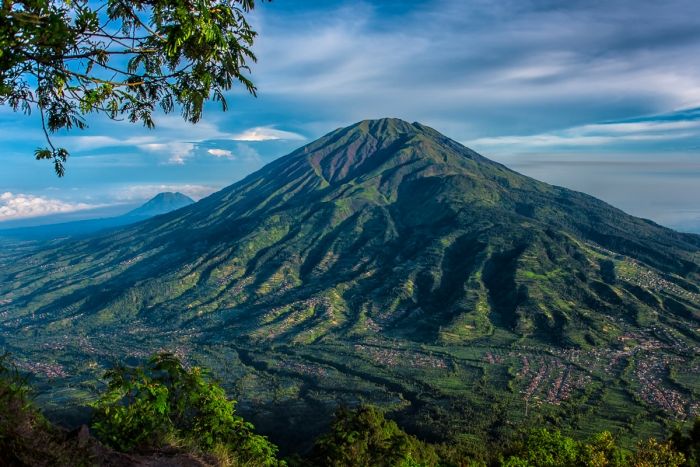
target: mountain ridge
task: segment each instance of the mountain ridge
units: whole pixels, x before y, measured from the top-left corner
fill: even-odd
[[[404,412],[406,422],[439,437],[441,423],[458,416],[454,425],[468,431],[469,414],[498,398],[513,418],[527,417],[529,402],[539,400],[538,416],[561,417],[567,407],[581,407],[581,427],[604,423],[626,429],[629,417],[647,417],[658,428],[662,413],[685,417],[697,413],[698,377],[669,377],[697,365],[700,321],[700,236],[680,233],[628,215],[595,198],[520,175],[421,124],[385,119],[365,121],[334,131],[192,205],[101,236],[95,236],[26,256],[21,264],[3,264],[0,270],[0,317],[0,340],[31,360],[42,357],[32,353],[29,343],[39,341],[53,347],[57,334],[90,341],[92,347],[66,345],[56,359],[72,369],[72,386],[116,355],[136,355],[171,347],[220,373],[243,400],[251,392],[266,395],[257,405],[241,408],[257,414],[256,425],[267,427],[283,403],[292,419],[305,410],[331,412],[335,404],[370,399]],[[647,383],[652,373],[669,399],[658,398]],[[496,423],[497,410],[478,423]]]

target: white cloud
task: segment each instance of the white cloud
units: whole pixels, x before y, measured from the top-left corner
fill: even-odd
[[[150,152],[159,153],[168,155],[168,163],[182,165],[188,157],[190,157],[195,147],[195,144],[191,142],[175,141],[176,142],[160,143],[147,143],[139,145],[140,149]]]
[[[64,213],[92,209],[100,206],[83,203],[72,203],[56,199],[33,195],[8,192],[5,192],[0,195],[0,221],[15,219],[28,218],[60,213]]]
[[[269,127],[254,127],[246,130],[240,133],[231,136],[231,139],[239,141],[259,141],[282,140],[302,140],[306,139],[302,135],[292,132],[279,130]]]
[[[526,149],[530,147],[593,147],[624,143],[682,140],[700,136],[700,120],[690,119],[667,120],[662,117],[649,117],[643,120],[591,124],[578,126],[555,132],[551,132],[529,135],[511,135],[474,139],[463,144],[479,148],[511,146]]]
[[[661,141],[665,141],[694,136],[694,133],[682,133],[678,134],[660,134],[605,136],[565,134],[546,134],[519,136],[508,136],[488,138],[480,138],[463,143],[468,146],[480,147],[485,146],[520,146],[524,148],[528,147],[575,146],[599,146],[610,144],[628,142]]]
[[[262,159],[260,154],[253,148],[247,144],[241,143],[237,143],[235,146],[235,153],[237,157],[241,160],[251,162],[262,163]]]
[[[228,150],[220,149],[217,148],[207,149],[207,153],[215,157],[220,158],[232,158],[234,157],[232,151]]]
[[[626,122],[585,125],[581,127],[581,131],[589,133],[601,132],[608,133],[635,133],[658,132],[665,132],[679,130],[700,129],[700,120],[681,120],[671,121],[647,120],[649,121]]]
[[[183,165],[206,141],[246,141],[255,142],[275,140],[305,140],[303,136],[297,133],[277,129],[271,126],[264,126],[252,128],[236,133],[221,130],[216,123],[209,121],[201,121],[196,124],[192,124],[179,117],[167,115],[156,118],[156,128],[152,130],[141,130],[142,134],[135,134],[136,130],[133,126],[125,127],[125,133],[131,135],[123,138],[103,135],[94,135],[64,136],[56,138],[59,145],[80,151],[88,151],[106,147],[135,147],[143,151],[164,157],[168,164]],[[214,157],[233,158],[233,152],[223,149],[214,149],[205,151]],[[127,123],[117,123],[118,127]]]
[[[342,8],[297,9],[294,16],[263,12],[261,34],[255,46],[259,61],[252,70],[261,96],[278,100],[297,122],[312,118],[339,121],[344,125],[360,119],[393,116],[424,123],[447,131],[450,136],[464,140],[491,134],[542,133],[570,126],[700,105],[700,61],[687,59],[697,55],[700,33],[697,24],[700,6],[697,0],[670,0],[666,2],[637,2],[632,9],[629,1],[591,2],[556,2],[500,0],[490,1],[441,0],[438,6],[428,3],[387,11],[377,2],[345,2]]]

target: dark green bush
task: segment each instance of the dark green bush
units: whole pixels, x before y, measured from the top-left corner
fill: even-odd
[[[521,440],[515,443],[511,453],[500,464],[507,467],[620,467],[637,465],[630,462],[623,450],[619,448],[610,432],[601,432],[588,442],[577,441],[564,435],[556,430],[538,429],[530,432]]]
[[[405,467],[434,466],[438,465],[439,459],[432,447],[407,434],[393,421],[385,419],[383,413],[372,407],[362,407],[354,411],[343,408],[338,410],[328,433],[317,440],[311,456],[311,462],[315,465],[333,467],[355,466],[392,467]]]
[[[700,467],[700,418],[697,418],[694,422],[693,426],[685,433],[679,428],[674,431],[671,437],[671,441],[675,449],[684,454],[686,461],[684,465],[691,467]]]
[[[168,445],[182,444],[207,452],[213,452],[237,463],[264,466],[279,465],[276,455],[277,448],[264,437],[254,433],[254,426],[235,414],[235,402],[227,399],[224,390],[205,376],[201,369],[195,367],[187,370],[173,354],[161,354],[150,359],[144,366],[134,368],[121,366],[108,371],[105,376],[109,382],[107,391],[93,406],[95,410],[93,429],[100,439],[120,451],[144,451]]]

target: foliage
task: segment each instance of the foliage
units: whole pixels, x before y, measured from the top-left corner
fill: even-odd
[[[201,118],[204,102],[212,98],[227,107],[223,93],[238,81],[251,93],[255,94],[255,86],[246,76],[248,60],[256,60],[250,48],[256,35],[245,16],[254,6],[254,0],[108,0],[104,2],[32,0],[6,0],[0,9],[0,102],[27,113],[38,108],[49,147],[36,150],[36,159],[52,159],[57,175],[63,176],[68,150],[53,146],[48,133],[56,130],[87,127],[86,114],[99,113],[114,119],[124,116],[131,122],[141,122],[149,128],[154,126],[152,115],[157,106],[167,113],[179,107],[185,120],[195,123]]]
[[[382,412],[372,407],[362,407],[354,411],[343,408],[338,410],[328,433],[319,438],[315,444],[311,458],[317,466],[360,466],[395,467],[433,466],[438,464],[438,458],[433,448],[402,431],[394,421],[386,420]]]
[[[680,428],[674,430],[670,440],[672,443],[674,448],[685,456],[686,460],[685,466],[696,467],[700,466],[700,417],[695,419],[693,426],[690,429],[687,434],[684,434]]]
[[[502,462],[502,466],[513,467],[524,467],[528,466],[547,467],[570,467],[574,466],[601,467],[621,467],[630,465],[623,451],[617,446],[611,433],[606,431],[598,434],[588,443],[577,441],[555,430],[539,429],[531,432],[520,442],[516,444],[515,451]]]
[[[595,436],[590,442],[582,447],[581,459],[585,465],[593,467],[621,467],[627,465],[627,457],[622,449],[618,447],[612,434],[608,431],[604,431]]]
[[[640,442],[630,464],[634,467],[656,467],[660,466],[667,467],[678,467],[684,464],[685,458],[683,454],[675,451],[672,441],[660,442],[653,438],[644,442]]]
[[[263,437],[252,433],[253,427],[235,414],[233,401],[227,400],[221,388],[210,382],[199,368],[186,369],[177,358],[168,353],[151,358],[146,365],[135,368],[118,367],[108,373],[109,389],[95,405],[96,416],[93,428],[102,440],[144,462],[157,458],[159,454],[145,451],[157,451],[166,444],[175,445],[182,459],[203,459],[204,465],[282,466],[286,463],[276,459],[276,448]],[[287,459],[292,466],[335,466],[422,467],[429,466],[458,467],[496,465],[511,467],[697,467],[699,420],[686,432],[676,430],[668,441],[660,442],[653,438],[639,442],[634,452],[628,453],[619,447],[610,432],[602,432],[586,442],[574,440],[558,431],[543,428],[532,430],[517,440],[499,439],[500,445],[489,446],[497,460],[486,463],[467,454],[458,455],[460,447],[451,450],[442,445],[437,452],[432,446],[406,433],[393,421],[386,419],[381,411],[370,406],[363,406],[355,410],[339,409],[327,433],[320,436],[306,458],[298,452]],[[55,465],[60,466],[111,465],[123,455],[107,450],[90,437],[74,439],[50,424],[28,400],[29,387],[17,371],[7,367],[5,357],[0,357],[0,465]]]
[[[519,452],[505,460],[503,465],[509,467],[531,466],[550,467],[560,467],[576,465],[579,459],[579,444],[571,438],[563,436],[559,431],[550,431],[546,429],[540,429],[532,432],[517,449]]]
[[[209,380],[199,368],[186,369],[176,356],[165,353],[152,357],[145,366],[132,368],[120,366],[108,371],[105,377],[110,381],[106,393],[94,404],[95,414],[93,429],[103,441],[122,451],[139,450],[157,448],[165,444],[182,442],[207,452],[223,453],[242,464],[249,463],[253,465],[279,465],[275,455],[277,448],[264,437],[253,433],[254,426],[235,414],[235,402],[227,399],[222,388]]]
[[[33,405],[28,397],[30,390],[25,380],[16,369],[7,364],[7,355],[0,355],[0,466],[32,466],[43,465],[72,466],[91,465],[90,459],[87,452],[65,438],[64,434],[50,424]]]

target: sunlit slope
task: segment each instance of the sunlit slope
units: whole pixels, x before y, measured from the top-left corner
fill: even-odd
[[[3,266],[2,289],[24,326],[60,324],[79,315],[81,328],[145,320],[176,326],[216,315],[218,325],[209,332],[223,333],[240,330],[255,338],[309,343],[330,335],[344,336],[377,332],[423,341],[462,341],[488,336],[498,327],[516,336],[569,346],[585,346],[616,337],[612,317],[643,323],[661,312],[670,321],[698,319],[700,237],[677,233],[624,213],[592,197],[532,180],[489,160],[420,124],[387,119],[363,122],[336,131],[272,163],[243,180],[183,210],[107,235],[41,252],[17,265]],[[668,281],[676,286],[659,290],[644,288],[644,270],[653,282]]]
[[[40,399],[58,411],[94,397],[95,382],[114,361],[135,361],[161,349],[173,350],[191,362],[212,368],[233,396],[242,401],[240,410],[282,446],[302,446],[323,430],[336,406],[370,401],[393,410],[403,425],[434,440],[464,433],[479,439],[508,431],[524,421],[551,422],[586,437],[605,428],[630,439],[660,434],[664,424],[700,415],[700,237],[676,232],[626,214],[590,196],[538,182],[483,157],[427,127],[384,118],[340,129],[270,164],[245,179],[190,206],[104,235],[58,244],[37,252],[3,251],[0,257],[0,346],[18,356],[21,368],[37,376]]]

